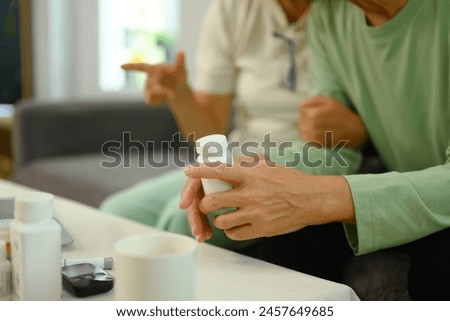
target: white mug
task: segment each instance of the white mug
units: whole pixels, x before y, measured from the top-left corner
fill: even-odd
[[[167,233],[153,233],[151,234],[134,235],[120,240],[115,244],[115,299],[121,301],[164,301],[181,300],[186,301],[195,299],[196,281],[196,266],[198,243],[190,237]]]

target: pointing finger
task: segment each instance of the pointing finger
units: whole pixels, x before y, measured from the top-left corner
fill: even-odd
[[[129,63],[121,65],[121,68],[124,70],[129,71],[133,70],[134,71],[139,71],[146,72],[148,73],[153,71],[154,67],[153,65],[145,63]]]

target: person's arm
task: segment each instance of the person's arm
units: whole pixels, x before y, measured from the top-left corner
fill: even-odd
[[[226,134],[231,119],[233,95],[219,95],[208,93],[194,92],[186,85],[182,90],[182,94],[178,95],[169,102],[171,107],[172,112],[182,133],[187,137],[192,134],[194,134],[193,138],[197,139],[210,134]]]
[[[362,254],[406,243],[450,226],[450,165],[448,160],[446,165],[438,166],[421,171],[406,173],[398,173],[394,172],[375,175],[361,175],[345,176],[351,189],[355,209],[356,225],[346,225],[347,237],[356,254]],[[308,38],[311,55],[309,79],[312,95],[323,95],[333,97],[341,101],[346,106],[352,105],[341,86],[335,66],[330,65],[328,57],[335,55],[328,41],[339,36],[336,30],[337,26],[329,23],[333,10],[322,7],[326,1],[318,1],[314,3],[308,27]],[[450,158],[450,149],[446,156]]]
[[[431,234],[446,228],[450,227],[450,143],[447,152],[447,164],[419,171],[403,173],[393,172],[374,175],[355,175],[346,177],[352,192],[357,224],[346,226],[347,237],[356,254],[363,254],[398,245],[404,244]]]
[[[232,108],[237,70],[234,65],[232,40],[230,34],[234,25],[232,19],[234,15],[228,1],[215,1],[211,5],[204,22],[197,51],[196,85],[194,89],[189,85],[184,53],[178,53],[173,64],[160,64],[156,65],[142,64],[127,64],[121,67],[127,70],[136,70],[148,73],[144,93],[145,101],[150,105],[158,105],[164,103],[168,103],[181,130],[184,135],[193,139],[190,135],[195,133],[195,139],[210,134],[226,133],[231,119]]]
[[[184,53],[178,53],[174,65],[162,64],[154,65],[142,63],[126,64],[121,67],[126,70],[132,70],[145,72],[147,76],[144,92],[144,98],[147,104],[152,106],[156,106],[164,103],[168,103],[182,133],[186,138],[193,134],[198,138],[215,133],[225,133],[230,122],[233,96],[230,94],[215,94],[196,92],[192,91],[187,81],[187,72],[185,68],[185,62]]]
[[[312,176],[293,169],[289,169],[274,163],[262,160],[253,164],[245,160],[245,164],[210,166],[206,165],[192,166],[186,169],[187,180],[180,203],[180,208],[187,209],[192,232],[198,241],[204,241],[211,237],[211,229],[205,213],[210,213],[217,210],[227,208],[237,208],[236,211],[218,216],[214,220],[215,226],[225,231],[229,238],[236,240],[244,240],[290,233],[311,225],[318,225],[333,222],[342,222],[353,223],[355,219],[351,194],[347,181],[341,176]],[[235,188],[226,192],[211,194],[201,198],[202,194],[199,178],[212,178],[224,180],[233,184]]]
[[[171,101],[175,116],[183,133],[195,132],[196,139],[209,134],[225,134],[229,126],[232,113],[232,105],[234,97],[236,80],[238,76],[238,71],[235,65],[235,49],[232,38],[235,18],[234,7],[226,0],[212,2],[204,20],[198,43],[196,59],[196,73],[194,90],[190,89],[186,81],[181,88],[181,94]],[[194,106],[194,102],[197,108],[190,110],[189,106]]]
[[[318,225],[333,222],[341,222],[346,223],[345,227],[350,244],[357,255],[368,253],[410,242],[444,229],[450,227],[450,146],[447,152],[448,160],[447,164],[420,171],[405,173],[394,172],[374,175],[336,176],[313,176],[279,166],[267,165],[264,161],[253,167],[235,165],[231,167],[226,165],[214,166],[201,165],[187,168],[185,173],[189,177],[182,194],[180,208],[187,208],[193,234],[201,242],[211,237],[211,229],[204,213],[208,213],[225,208],[237,208],[237,211],[218,216],[214,220],[214,224],[225,231],[230,238],[236,240],[243,240],[289,233],[310,225]],[[213,178],[230,182],[236,187],[230,191],[207,195],[201,199],[201,187],[199,178]]]
[[[356,149],[361,149],[368,139],[368,134],[364,124],[360,116],[355,112],[344,105],[338,100],[334,98],[325,96],[314,96],[302,102],[300,109],[299,134],[302,140],[306,142],[311,142],[322,146],[331,147],[336,144],[345,145],[346,147]],[[333,142],[328,142],[326,132],[333,132]]]

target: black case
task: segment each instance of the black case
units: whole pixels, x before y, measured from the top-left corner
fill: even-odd
[[[84,263],[62,267],[62,275],[63,287],[72,294],[78,297],[85,297],[107,292],[113,288],[114,284],[114,279],[112,275],[100,268],[92,264]]]

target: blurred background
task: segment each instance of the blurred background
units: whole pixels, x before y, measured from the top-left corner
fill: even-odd
[[[195,80],[195,71],[194,60],[198,35],[205,11],[212,0],[0,0],[0,177],[5,177],[11,170],[11,133],[13,128],[14,105],[22,99],[51,100],[95,99],[99,100],[124,99],[141,99],[144,75],[132,72],[126,73],[120,69],[120,65],[127,62],[144,62],[153,63],[170,62],[178,49],[186,52],[191,81]]]
[[[189,58],[194,58],[198,32],[201,26],[203,14],[212,0],[26,0],[1,0],[2,12],[1,21],[3,33],[8,33],[13,23],[17,24],[16,35],[25,34],[19,27],[29,28],[29,35],[23,41],[29,43],[23,45],[30,50],[24,54],[31,55],[33,95],[38,98],[59,98],[101,95],[107,93],[136,91],[142,84],[142,75],[124,73],[119,67],[122,63],[142,61],[153,63],[157,63],[171,60],[175,51],[181,49],[185,50]],[[193,59],[188,59],[192,68]],[[26,10],[30,11],[28,15],[23,13]]]

